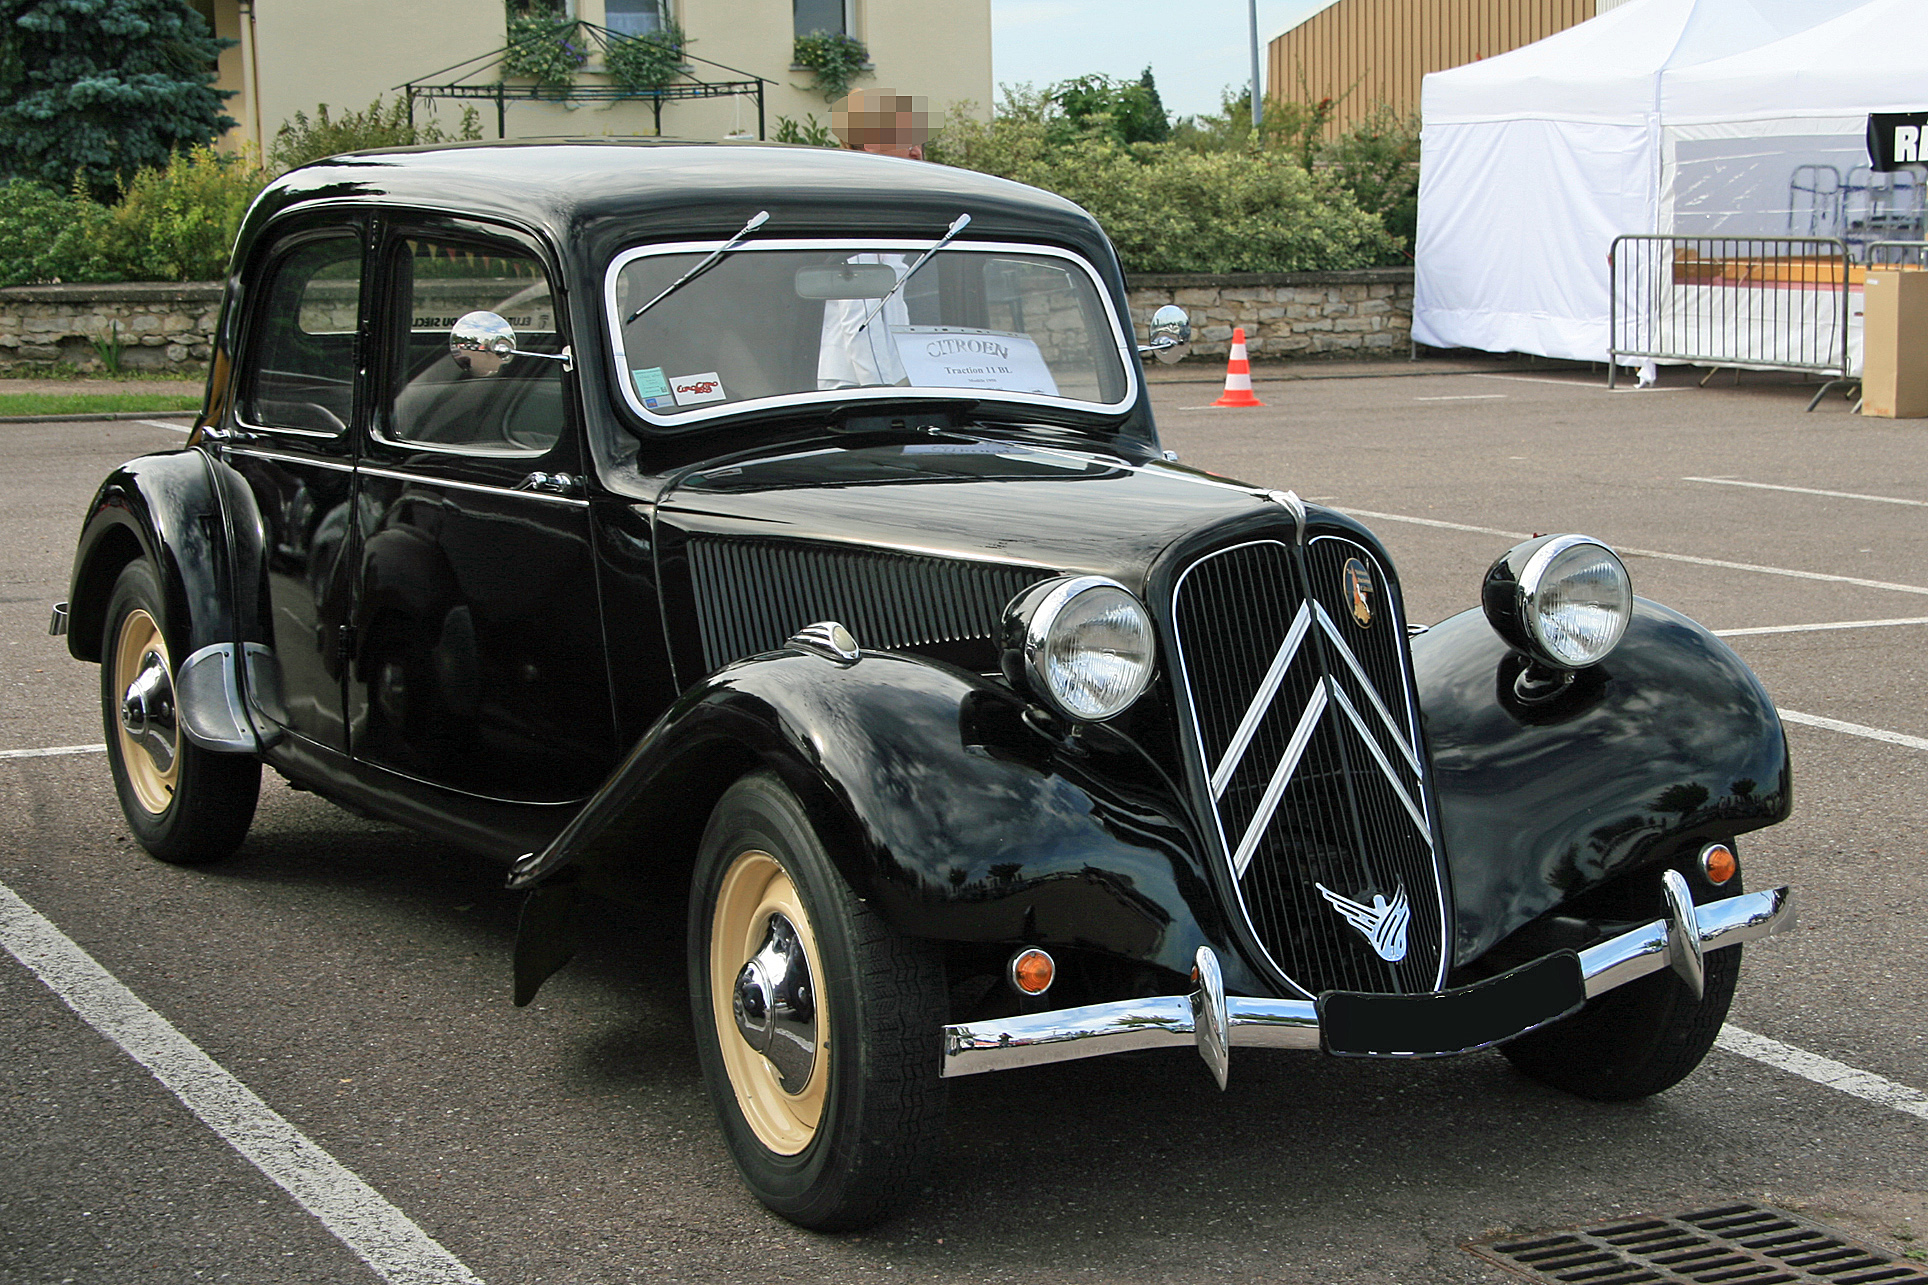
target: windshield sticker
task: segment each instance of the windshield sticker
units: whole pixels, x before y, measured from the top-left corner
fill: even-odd
[[[899,356],[913,386],[945,388],[981,388],[1058,396],[1057,385],[1036,342],[1026,335],[945,327],[893,327]]]
[[[727,394],[723,390],[718,372],[707,372],[698,374],[676,377],[670,381],[675,402],[679,407],[726,399]]]
[[[642,369],[632,369],[631,374],[638,395],[648,403],[657,398],[669,398],[671,394],[670,385],[661,367]]]

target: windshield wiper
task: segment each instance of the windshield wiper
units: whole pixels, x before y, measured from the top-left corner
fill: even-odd
[[[961,213],[949,226],[945,234],[928,250],[924,252],[896,282],[890,290],[865,317],[856,329],[860,331],[864,330],[915,273],[934,255],[958,235],[972,221],[969,213]]]
[[[690,281],[708,270],[725,255],[735,249],[753,232],[767,222],[770,216],[768,210],[757,212],[728,242],[713,251],[660,293],[629,315],[624,322],[625,326],[632,323],[651,308]]]

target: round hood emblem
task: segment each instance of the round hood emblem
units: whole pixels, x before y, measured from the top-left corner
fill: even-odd
[[[1363,561],[1356,557],[1348,559],[1343,568],[1343,578],[1346,595],[1352,617],[1360,628],[1369,627],[1373,618],[1372,597],[1374,587],[1371,574]]]

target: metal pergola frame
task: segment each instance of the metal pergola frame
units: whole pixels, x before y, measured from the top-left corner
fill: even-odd
[[[757,108],[757,138],[766,139],[766,78],[689,54],[681,55],[685,64],[698,63],[744,79],[705,82],[684,66],[678,80],[648,90],[629,90],[613,84],[581,85],[508,84],[503,78],[502,67],[509,54],[536,41],[554,38],[543,32],[392,88],[406,95],[409,125],[414,126],[416,102],[432,103],[438,100],[494,101],[496,109],[499,139],[506,137],[506,106],[511,102],[573,103],[639,101],[651,104],[656,135],[662,134],[661,114],[665,102],[732,97],[753,97]],[[596,45],[607,51],[613,42],[632,38],[580,19],[569,24],[575,34],[588,36],[585,45]],[[492,71],[496,74],[493,82],[474,79]]]

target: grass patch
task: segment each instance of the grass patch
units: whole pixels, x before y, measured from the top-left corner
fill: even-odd
[[[0,417],[125,413],[174,413],[198,411],[203,403],[201,393],[172,393],[157,389],[153,392],[109,393],[16,393],[0,391]]]

